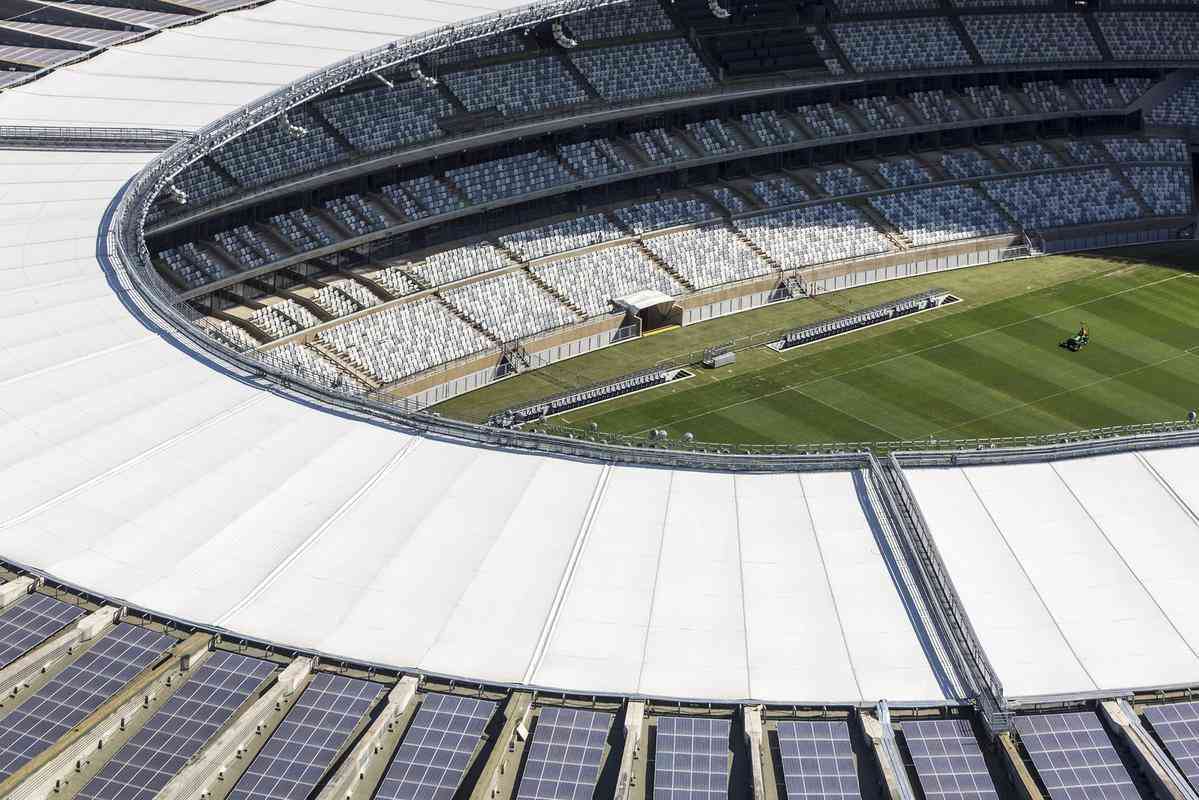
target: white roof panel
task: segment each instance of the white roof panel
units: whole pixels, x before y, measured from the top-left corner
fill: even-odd
[[[641,680],[641,692],[687,697],[749,697],[749,690],[734,480],[732,475],[677,471],[672,482],[656,582],[651,603],[650,625]]]
[[[1176,448],[1150,451],[1142,453],[1142,460],[1169,488],[1173,496],[1186,510],[1191,519],[1199,519],[1199,448]]]
[[[1024,694],[1053,694],[1097,688],[1061,631],[1057,623],[976,494],[965,473],[959,470],[910,470],[907,475],[945,563],[990,660],[1010,692],[1019,686]]]
[[[608,686],[609,690],[631,693],[639,691],[653,597],[660,558],[665,518],[673,474],[668,470],[618,468],[611,469],[549,641],[532,677],[532,683],[548,686],[570,686],[589,691]]]
[[[449,674],[485,672],[507,682],[524,681],[534,661],[543,631],[551,621],[558,590],[569,578],[576,543],[584,533],[590,504],[603,468],[598,465],[551,459],[537,459],[524,487],[508,487],[507,476],[518,475],[528,468],[528,459],[522,455],[498,453],[487,458],[494,466],[492,502],[471,502],[468,512],[489,518],[494,534],[490,548],[477,547],[480,559],[468,584],[423,662],[427,668]],[[449,558],[458,563],[463,554],[454,552]],[[486,484],[474,486],[476,492],[484,492]]]
[[[906,697],[924,699],[941,698],[944,694],[914,629],[912,620],[890,577],[876,538],[878,534],[863,507],[862,491],[852,475],[844,473],[813,473],[800,476],[804,493],[817,535],[846,641],[853,660],[854,675],[863,697],[869,699]]]
[[[1011,697],[1064,691],[1074,668],[1043,620],[1048,614],[1093,686],[1106,690],[1199,681],[1199,659],[1171,617],[1179,602],[1168,569],[1148,567],[1148,559],[1162,557],[1175,537],[1186,538],[1193,529],[1166,494],[1141,474],[1134,456],[1043,464],[973,467],[962,470],[969,489],[959,481],[954,489],[965,512],[955,517],[936,496],[954,483],[943,470],[913,471],[913,487],[918,501],[929,510],[929,523],[968,609]],[[1045,670],[1040,674],[1028,662],[1029,641],[1003,628],[1023,630],[1030,622],[1040,644],[1047,645]],[[1024,612],[1036,608],[1029,589],[1036,594],[1045,611],[1029,619]],[[973,582],[993,581],[991,592],[970,588]],[[1124,511],[1117,508],[1119,497],[1137,504]],[[1186,547],[1172,556],[1183,560],[1193,557]],[[1199,566],[1185,561],[1192,576]],[[1072,692],[1090,688],[1074,684]],[[1147,540],[1137,541],[1144,528]]]
[[[745,589],[745,608],[752,693],[782,697],[858,701],[862,699],[820,546],[802,482],[796,475],[758,475],[737,477],[736,484]],[[885,577],[880,563],[880,579]]]
[[[1056,471],[1121,560],[1150,596],[1154,605],[1165,615],[1174,631],[1184,639],[1193,655],[1199,647],[1199,615],[1196,611],[1196,588],[1199,571],[1199,524],[1162,476],[1154,471],[1146,457],[1150,455],[1130,454],[1064,461],[1055,465]],[[1129,643],[1127,647],[1136,649],[1137,643]]]

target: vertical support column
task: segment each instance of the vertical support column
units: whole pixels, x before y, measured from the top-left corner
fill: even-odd
[[[316,800],[351,800],[356,796],[365,796],[376,786],[394,751],[399,742],[404,729],[403,723],[414,709],[414,700],[419,681],[415,676],[404,676],[389,693],[385,707],[344,760],[341,766],[318,795]]]
[[[763,743],[764,735],[762,719],[762,705],[744,706],[743,711],[744,734],[750,762],[753,786],[753,800],[766,800],[763,764]]]
[[[863,732],[870,742],[881,770],[890,800],[914,800],[915,794],[907,775],[890,720],[889,710],[885,701],[880,701],[876,709],[876,716],[863,712],[860,716]]]
[[[628,701],[624,717],[624,727],[625,739],[614,796],[614,800],[629,800],[633,788],[636,784],[636,761],[639,756],[642,731],[644,726],[645,706],[644,701]]]
[[[1152,736],[1142,725],[1136,712],[1124,699],[1103,701],[1099,706],[1107,721],[1133,754],[1142,771],[1148,778],[1160,800],[1198,800],[1199,796]]]

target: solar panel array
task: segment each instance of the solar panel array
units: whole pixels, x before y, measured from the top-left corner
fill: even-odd
[[[600,773],[605,744],[614,720],[614,714],[584,710],[548,707],[539,713],[523,775],[518,789],[517,800],[592,800]]]
[[[1147,707],[1144,712],[1146,717],[1172,757],[1193,788],[1199,791],[1199,703],[1191,702]]]
[[[77,797],[83,800],[151,800],[217,732],[275,669],[274,665],[262,660],[218,650],[209,656],[150,719],[116,754],[82,790]]]
[[[902,723],[901,728],[925,796],[931,800],[998,800],[997,791],[969,722],[960,720],[927,720]]]
[[[726,797],[728,790],[728,745],[731,724],[726,720],[679,717],[659,717],[655,739],[654,800],[713,800]]]
[[[842,721],[789,721],[778,723],[777,732],[787,800],[808,800],[814,798],[839,798],[860,800],[861,794],[847,722]]]
[[[34,593],[26,596],[0,614],[0,669],[7,666],[60,631],[83,615],[83,609],[41,594]]]
[[[229,796],[232,800],[247,800],[251,798],[301,798],[307,796],[326,771],[350,735],[378,698],[383,687],[375,683],[319,672],[312,680],[238,782]]]
[[[1015,717],[1015,725],[1022,741],[1053,800],[1141,800],[1139,795],[1095,712],[1088,712]]]
[[[431,693],[426,695],[383,778],[375,795],[378,800],[449,800],[457,790],[482,735],[497,706],[495,702],[481,699]]]
[[[94,711],[158,658],[175,640],[165,634],[121,622],[38,691],[0,721],[0,777],[7,777],[48,747]]]

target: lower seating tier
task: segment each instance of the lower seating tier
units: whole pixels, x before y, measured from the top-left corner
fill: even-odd
[[[341,274],[309,295],[315,304],[282,298],[248,314],[245,328],[209,319],[204,324],[214,339],[242,350],[280,338],[293,345],[315,338],[317,356],[336,355],[332,370],[389,386],[442,364],[619,310],[614,300],[646,290],[674,297],[798,269],[1000,234],[1037,233],[1068,226],[1193,214],[1190,163],[1156,160],[1183,158],[1186,152],[1169,141],[1128,138],[998,147],[1008,164],[1022,160],[1030,170],[1010,175],[984,151],[963,147],[940,156],[882,161],[876,169],[896,186],[884,189],[866,183],[866,171],[838,167],[819,171],[775,173],[740,182],[737,192],[726,186],[673,194],[514,231],[364,270],[356,278]],[[161,252],[163,263],[194,279],[229,274],[217,257],[221,250],[188,243]],[[814,198],[804,185],[837,187],[837,177],[858,197],[847,199]],[[245,227],[230,235],[244,246],[265,247],[263,233]],[[733,196],[757,199],[766,210],[731,204]],[[328,364],[318,360],[310,369],[332,377]],[[312,352],[287,349],[304,366]],[[931,182],[905,186],[915,176]],[[327,312],[325,323],[309,309]],[[1043,164],[1071,163],[1044,171]],[[710,198],[722,198],[723,210]]]

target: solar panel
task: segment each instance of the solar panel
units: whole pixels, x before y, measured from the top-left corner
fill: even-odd
[[[1140,800],[1139,795],[1095,712],[1074,713],[1016,717],[1015,724],[1022,741],[1053,800]]]
[[[354,729],[374,704],[383,688],[380,684],[319,672],[312,680],[238,782],[229,796],[232,800],[246,800],[250,798],[305,798],[323,775]]]
[[[1155,706],[1151,706],[1145,709],[1146,717],[1172,757],[1193,788],[1199,790],[1199,703],[1189,702]]]
[[[488,722],[496,710],[497,704],[491,701],[443,694],[428,694],[424,698],[375,795],[378,800],[449,800],[455,793]]]
[[[516,800],[592,800],[601,769],[604,747],[615,716],[611,713],[549,707],[540,710]]]
[[[731,724],[726,720],[679,717],[659,717],[655,739],[654,800],[714,800],[719,797],[726,797],[728,792],[728,743]]]
[[[928,720],[902,723],[901,727],[925,796],[931,800],[999,800],[995,786],[969,722],[962,720]]]
[[[120,623],[38,691],[0,721],[0,777],[7,777],[53,743],[115,694],[142,671],[153,663],[175,640],[163,634],[125,623]]]
[[[218,650],[210,656],[81,791],[77,797],[86,800],[151,800],[217,732],[275,669],[270,662]]]
[[[28,594],[0,615],[0,669],[7,666],[60,631],[83,615],[83,609],[41,594]]]
[[[790,721],[778,723],[777,730],[785,787],[788,800],[808,800],[812,798],[860,798],[860,789],[847,722],[842,721]]]

